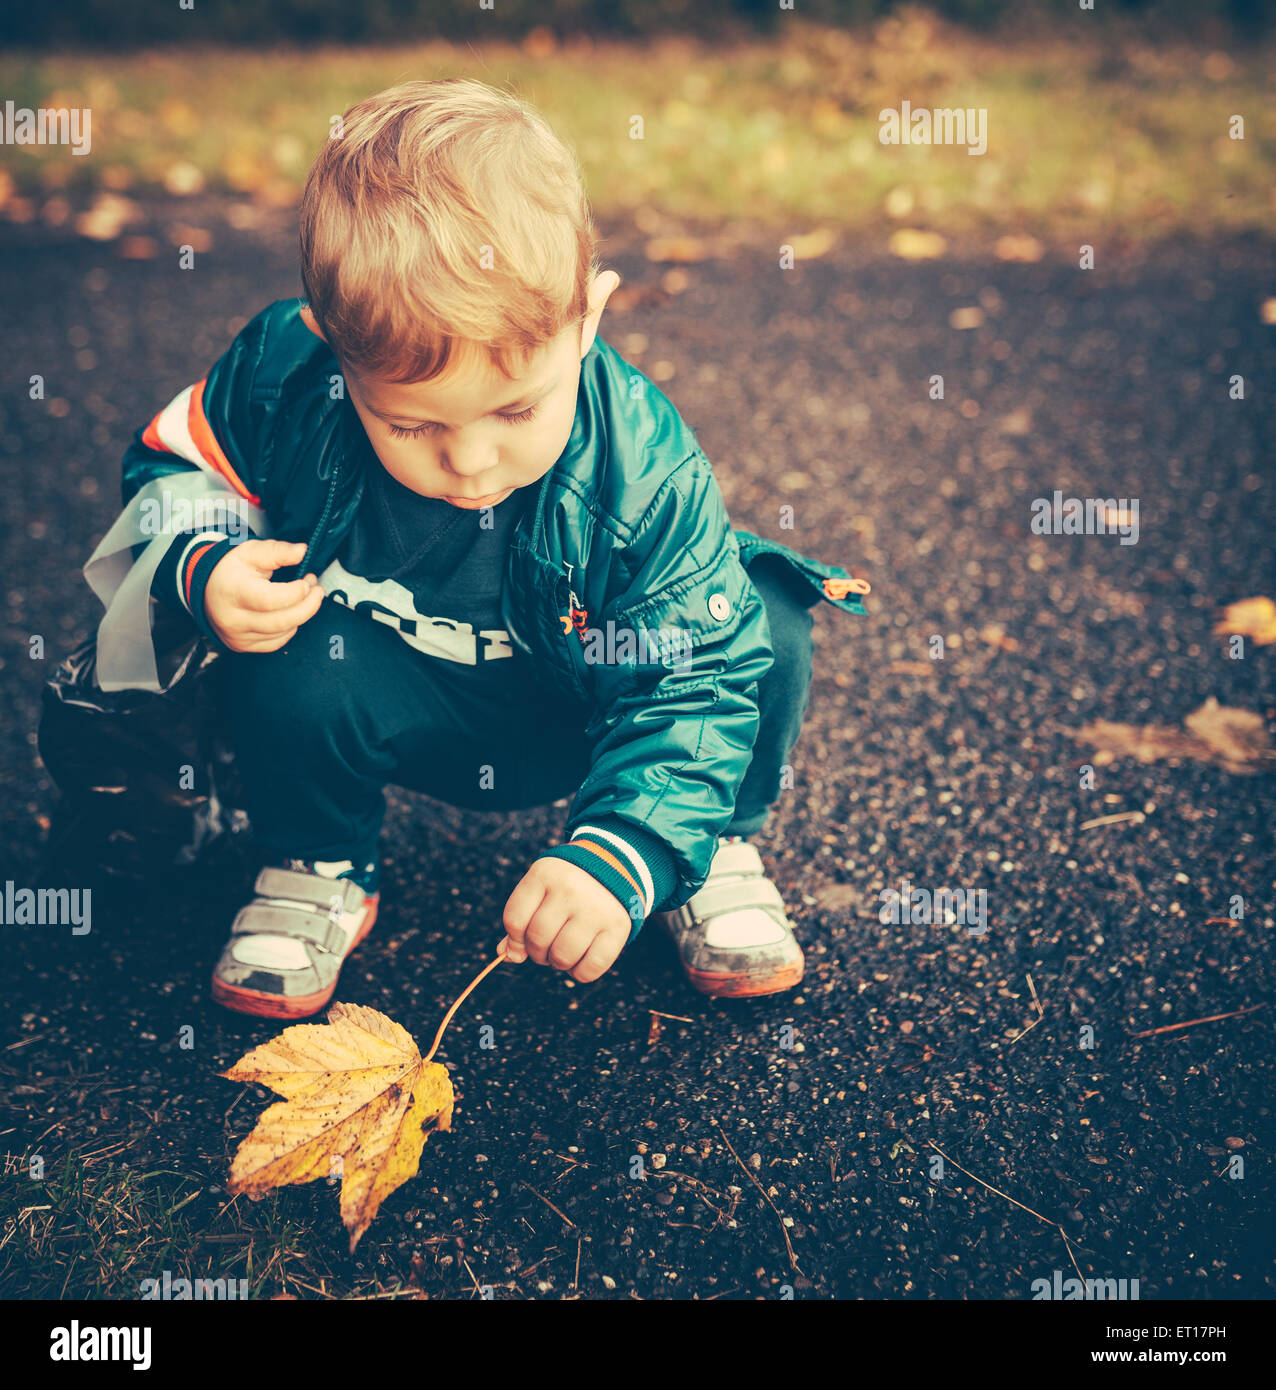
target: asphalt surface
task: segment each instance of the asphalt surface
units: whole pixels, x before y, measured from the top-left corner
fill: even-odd
[[[1072,735],[1091,719],[1175,725],[1207,699],[1276,716],[1275,645],[1231,661],[1212,630],[1220,604],[1273,590],[1273,342],[1259,305],[1276,290],[1274,248],[1253,242],[1170,245],[1145,255],[1102,247],[1089,273],[1054,252],[1036,265],[998,263],[982,243],[922,264],[890,258],[880,235],[781,273],[769,238],[756,253],[688,267],[687,289],[604,318],[603,335],[646,372],[672,363],[666,389],[713,459],[735,521],[870,578],[869,618],[819,608],[815,681],[795,774],[759,843],[808,952],[799,992],[755,1003],[711,1003],[692,992],[654,928],[598,984],[583,988],[534,966],[498,970],[464,1006],[442,1049],[460,1095],[453,1131],[427,1143],[420,1176],[389,1200],[352,1261],[325,1186],[288,1191],[287,1209],[316,1222],[333,1285],[414,1278],[430,1297],[513,1297],[1030,1299],[1034,1281],[1077,1263],[1088,1277],[1139,1279],[1142,1299],[1272,1296],[1273,781],[1198,762],[1102,762]],[[260,305],[299,290],[287,227],[234,231],[208,213],[214,245],[185,273],[170,252],[135,261],[65,232],[0,226],[0,301],[8,307],[0,427],[4,491],[2,880],[31,884],[55,793],[33,750],[41,681],[98,617],[78,568],[117,512],[119,458],[132,430],[205,369]],[[59,927],[7,927],[0,1051],[7,1150],[116,1147],[133,1168],[160,1164],[217,1185],[262,1103],[215,1075],[277,1027],[225,1014],[207,1000],[208,973],[254,871],[250,848],[236,843],[207,867],[106,893],[87,937]],[[526,865],[563,830],[565,805],[508,815],[465,812],[401,792],[390,808],[382,920],[343,973],[339,997],[385,1010],[423,1041],[498,941],[501,906]],[[1059,488],[1065,496],[1140,499],[1138,545],[1110,536],[1030,536],[1030,505]],[[988,929],[879,921],[880,894],[899,883],[987,890]],[[635,248],[612,240],[605,251],[630,287],[660,281]],[[1142,1038],[1134,1033],[1249,1008],[1250,1014]],[[27,398],[32,373],[64,407]],[[981,325],[955,329],[949,315],[978,307]],[[30,634],[46,636],[46,660],[30,659]],[[1232,373],[1246,377],[1246,399],[1228,399]]]

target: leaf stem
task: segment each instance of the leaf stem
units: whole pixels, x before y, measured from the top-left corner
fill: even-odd
[[[506,959],[506,937],[498,946],[496,958],[487,964],[484,968],[455,1000],[441,1022],[429,1052],[423,1060],[427,1063],[431,1061],[440,1044],[444,1032],[463,1001],[488,974]]]

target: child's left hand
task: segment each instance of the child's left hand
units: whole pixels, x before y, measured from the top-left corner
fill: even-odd
[[[583,983],[595,981],[611,967],[630,938],[631,917],[616,896],[585,870],[559,858],[539,858],[534,862],[509,897],[502,917],[508,940],[506,960],[517,964],[529,956],[535,961],[569,973],[576,980]]]

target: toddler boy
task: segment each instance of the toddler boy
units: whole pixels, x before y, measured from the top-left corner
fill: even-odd
[[[801,727],[811,675],[811,607],[819,598],[861,614],[861,580],[731,526],[709,463],[669,400],[598,335],[601,315],[619,276],[599,269],[595,229],[574,157],[528,104],[470,79],[400,85],[353,106],[311,168],[300,213],[303,301],[273,303],[243,329],[220,360],[141,430],[123,460],[125,512],[85,570],[108,606],[98,635],[97,678],[102,689],[170,690],[199,667],[196,633],[227,667],[230,726],[255,837],[267,862],[213,972],[213,998],[244,1013],[296,1019],[320,1011],[333,996],[342,962],[372,927],[379,906],[378,839],[389,782],[475,809],[514,809],[572,796],[566,838],[533,861],[503,906],[508,958],[548,964],[583,982],[601,977],[650,915],[670,930],[691,984],[708,995],[765,995],[797,984],[804,961],[781,899],[748,837],[762,829]],[[186,655],[158,650],[155,603],[185,622]]]

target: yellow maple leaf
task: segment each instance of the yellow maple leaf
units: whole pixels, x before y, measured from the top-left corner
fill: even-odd
[[[226,1079],[264,1085],[286,1099],[269,1107],[235,1152],[227,1191],[259,1199],[274,1188],[342,1175],[340,1210],[353,1250],[387,1197],[417,1173],[427,1133],[450,1129],[455,1097],[447,1067],[432,1061],[447,1026],[466,996],[507,957],[504,938],[495,956],[456,999],[445,1016],[424,1059],[407,1030],[380,1012],[365,1006],[337,1003],[329,1011],[327,1024],[297,1024],[247,1054],[220,1076]]]
[[[338,1167],[342,1177],[340,1207],[352,1252],[385,1198],[416,1174],[428,1131],[449,1129],[455,1097],[446,1066],[424,1060],[408,1031],[379,1012],[365,1006],[337,1003],[329,1010],[328,1023],[296,1025],[247,1054],[223,1075],[227,1079],[264,1085],[287,1099],[268,1108],[234,1155],[228,1191],[258,1197],[277,1187],[330,1177]]]

